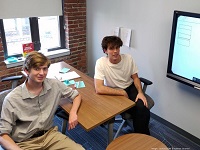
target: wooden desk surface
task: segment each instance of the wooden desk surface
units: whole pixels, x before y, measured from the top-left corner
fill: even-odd
[[[149,136],[144,134],[140,134],[132,133],[133,134],[128,134],[121,136],[117,138],[109,144],[106,150],[168,150],[167,146],[163,143],[157,139],[151,136]]]
[[[134,106],[135,104],[134,102],[123,96],[115,96],[103,95],[99,95],[95,93],[94,82],[93,78],[90,77],[80,71],[69,65],[64,62],[58,62],[60,63],[51,64],[49,71],[50,74],[56,71],[58,71],[65,67],[72,69],[69,71],[75,71],[82,77],[80,78],[75,79],[75,81],[84,81],[86,87],[84,88],[79,88],[77,89],[81,95],[82,97],[82,102],[78,112],[78,121],[83,128],[87,131],[88,131],[111,119],[115,117],[117,115]],[[66,100],[61,100],[60,105],[65,111],[69,113],[70,110],[72,105],[69,101],[65,99]]]

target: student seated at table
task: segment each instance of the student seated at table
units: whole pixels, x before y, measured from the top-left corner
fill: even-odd
[[[27,78],[24,83],[17,87],[12,91],[8,94],[4,100],[2,110],[0,124],[0,134],[3,139],[8,142],[13,146],[28,150],[35,149],[44,149],[53,150],[57,149],[62,150],[66,149],[81,150],[85,149],[80,145],[76,143],[68,137],[60,132],[59,132],[57,127],[53,127],[53,120],[55,112],[59,104],[60,99],[63,97],[67,97],[71,100],[73,104],[69,114],[68,130],[75,128],[78,123],[77,111],[81,103],[81,97],[78,91],[66,86],[61,82],[55,79],[48,79],[46,78],[50,64],[50,60],[45,56],[41,53],[35,51],[28,54],[24,62],[23,69],[27,73]]]
[[[135,102],[136,102],[136,106],[135,106],[127,111],[132,114],[133,118],[133,124],[135,132],[150,135],[149,129],[150,111],[149,111],[146,98],[143,93],[141,83],[137,73],[138,73],[138,69],[131,55],[125,54],[120,54],[120,48],[123,44],[122,40],[116,36],[105,36],[102,41],[102,48],[104,53],[106,53],[106,56],[100,58],[96,61],[94,78],[96,93],[100,94],[117,95],[121,95],[125,96]]]

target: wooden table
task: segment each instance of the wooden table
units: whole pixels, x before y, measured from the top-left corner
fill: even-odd
[[[63,68],[65,67],[70,69],[70,71],[74,71],[80,75],[81,77],[73,80],[78,81],[84,81],[86,87],[84,88],[79,88],[77,89],[81,95],[82,97],[82,102],[80,107],[78,111],[78,121],[81,126],[87,131],[89,131],[94,128],[102,124],[103,123],[108,122],[108,143],[110,143],[113,139],[113,124],[115,116],[127,110],[135,105],[135,103],[127,98],[123,96],[118,96],[100,95],[96,94],[94,86],[94,82],[93,78],[92,78],[71,66],[64,62],[58,62],[60,63],[55,63],[50,65],[49,71],[49,75],[59,71]],[[70,110],[72,106],[72,105],[68,100],[61,100],[60,105],[68,114]]]
[[[109,144],[106,150],[168,150],[167,146],[163,143],[157,139],[151,136],[150,136],[143,134],[131,133],[133,134],[128,134],[121,136],[117,138]]]

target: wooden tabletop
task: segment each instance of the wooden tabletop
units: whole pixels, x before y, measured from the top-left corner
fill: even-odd
[[[106,149],[107,150],[168,150],[167,146],[163,143],[157,139],[151,136],[150,136],[143,134],[131,133],[133,134],[127,134],[119,137],[114,140],[110,143]]]
[[[76,89],[78,90],[82,97],[82,102],[78,112],[78,121],[83,128],[87,131],[88,131],[113,118],[117,115],[134,106],[135,104],[134,102],[123,96],[115,96],[103,95],[99,95],[95,93],[94,82],[93,78],[92,78],[64,62],[58,62],[60,63],[51,64],[50,68],[49,69],[49,75],[59,71],[63,68],[65,67],[70,69],[70,71],[74,71],[80,75],[81,77],[74,80],[77,81],[84,81],[86,87],[84,88],[80,88]],[[69,113],[70,109],[71,109],[72,105],[69,101],[65,99],[66,100],[61,100],[60,105],[65,111]]]

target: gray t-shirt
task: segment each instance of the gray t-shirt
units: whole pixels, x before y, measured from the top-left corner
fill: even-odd
[[[61,82],[55,79],[46,79],[43,83],[43,89],[39,95],[37,96],[32,95],[28,90],[25,83],[26,81],[21,85],[17,87],[11,92],[7,95],[4,101],[1,114],[0,127],[0,134],[8,133],[14,141],[19,142],[23,141],[29,138],[38,131],[42,130],[46,130],[50,129],[53,125],[53,120],[55,112],[59,104],[59,100],[63,97],[67,97],[72,100],[78,95],[78,91],[66,86]]]

